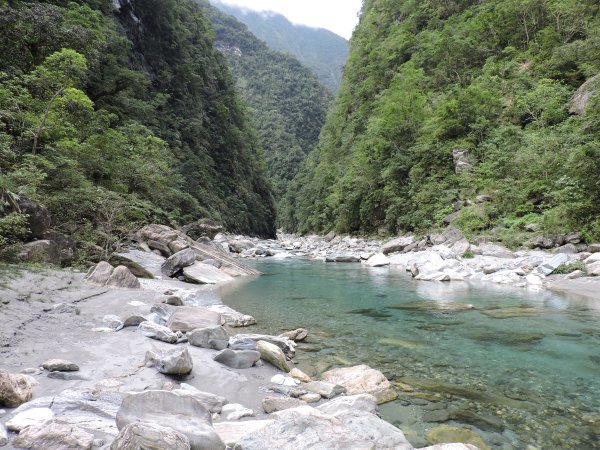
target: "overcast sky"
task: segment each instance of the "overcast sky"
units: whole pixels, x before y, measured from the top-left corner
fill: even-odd
[[[362,4],[362,0],[219,0],[223,3],[237,5],[258,11],[275,11],[285,16],[293,23],[328,29],[339,35],[349,39],[355,26],[358,22],[358,17]]]

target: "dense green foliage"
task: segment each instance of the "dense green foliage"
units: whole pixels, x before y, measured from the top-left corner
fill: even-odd
[[[204,0],[201,4],[216,33],[216,46],[226,56],[242,97],[250,107],[251,116],[264,151],[276,199],[281,199],[286,191],[290,180],[294,178],[301,163],[318,142],[320,131],[325,121],[327,109],[332,99],[331,95],[319,82],[315,75],[291,56],[271,50],[234,17],[224,14]]]
[[[177,224],[207,216],[224,223],[229,230],[269,236],[274,234],[274,206],[264,160],[258,140],[237,97],[223,56],[213,48],[214,33],[198,7],[190,0],[125,0],[117,11],[109,0],[71,2],[57,0],[0,2],[0,193],[25,195],[49,207],[55,225],[79,237],[93,235],[93,231],[118,232],[151,220]]]
[[[335,94],[338,90],[341,82],[343,68],[349,53],[348,43],[345,39],[328,30],[293,24],[280,14],[255,12],[232,5],[228,5],[214,1],[213,4],[222,11],[233,16],[246,25],[253,34],[266,42],[269,47],[275,50],[292,54],[301,62],[313,71],[325,87]]]
[[[588,237],[600,235],[600,97],[592,96],[583,115],[568,114],[572,95],[583,82],[600,72],[600,4],[591,0],[510,0],[456,1],[368,0],[364,3],[361,21],[351,41],[351,50],[339,96],[329,115],[318,147],[310,156],[287,197],[289,208],[296,211],[286,226],[303,232],[330,230],[361,233],[423,230],[442,225],[442,218],[452,211],[457,201],[472,205],[462,209],[456,222],[465,231],[478,234],[500,229],[515,232],[535,223],[544,232],[562,232],[577,229],[587,231]],[[455,173],[453,150],[468,150],[472,169]],[[476,195],[489,195],[489,201],[475,202]]]

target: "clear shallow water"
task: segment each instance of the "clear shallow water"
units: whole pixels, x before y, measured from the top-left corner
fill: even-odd
[[[468,428],[492,449],[525,449],[529,445],[539,449],[600,449],[600,302],[541,291],[534,292],[502,286],[415,282],[403,271],[385,268],[366,268],[356,264],[331,264],[301,260],[254,262],[266,276],[240,280],[219,290],[225,304],[256,317],[260,323],[254,330],[274,334],[301,326],[310,331],[309,341],[298,346],[296,361],[298,366],[311,375],[317,375],[331,367],[365,363],[380,370],[398,387],[399,399],[380,407],[384,417],[402,429],[414,446],[426,445],[428,432],[443,424]],[[466,309],[465,303],[473,305],[474,309]]]

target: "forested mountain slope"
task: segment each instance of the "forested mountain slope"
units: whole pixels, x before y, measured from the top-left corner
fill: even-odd
[[[310,155],[287,200],[295,215],[286,226],[304,232],[334,230],[365,233],[423,230],[440,225],[447,215],[458,210],[453,223],[469,233],[495,233],[505,237],[530,228],[552,232],[582,230],[591,235],[600,236],[600,102],[596,77],[600,70],[600,19],[598,2],[590,0],[514,0],[450,1],[365,0],[360,22],[351,42],[351,52],[339,95],[328,118],[317,149]],[[583,89],[575,106],[570,98],[586,80],[591,80]]]
[[[292,56],[271,50],[261,41],[248,31],[247,27],[235,18],[219,11],[206,1],[200,1],[206,16],[211,21],[216,33],[216,47],[225,55],[237,84],[240,94],[250,107],[249,114],[258,133],[259,140],[264,150],[270,176],[274,186],[275,198],[280,199],[285,194],[290,180],[295,176],[301,163],[318,142],[320,131],[325,121],[327,109],[332,99],[331,94],[319,82],[315,75]]]
[[[117,7],[109,0],[70,2],[59,0],[0,2],[0,192],[5,210],[15,194],[24,195],[49,207],[55,225],[92,243],[99,225],[120,231],[135,224],[156,220],[180,224],[203,216],[222,221],[230,230],[267,236],[274,235],[274,206],[262,151],[237,95],[224,58],[214,47],[214,32],[198,6],[190,0],[121,0]]]
[[[217,8],[226,13],[233,16],[246,25],[253,34],[265,41],[270,48],[282,52],[290,53],[315,73],[323,85],[327,87],[332,93],[336,93],[339,88],[342,76],[342,71],[349,52],[348,42],[342,37],[328,30],[293,24],[282,15],[275,13],[256,12],[238,7],[234,5],[228,5],[215,1],[211,1]]]

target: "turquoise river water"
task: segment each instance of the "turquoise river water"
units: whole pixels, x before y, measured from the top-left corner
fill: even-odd
[[[296,365],[313,377],[332,367],[360,364],[367,364],[382,371],[398,387],[399,399],[381,406],[382,416],[403,430],[413,445],[422,446],[437,440],[468,440],[484,449],[600,449],[600,302],[582,298],[501,286],[461,283],[414,282],[404,271],[387,268],[367,268],[357,264],[332,264],[303,260],[280,261],[259,261],[252,263],[266,275],[238,281],[219,290],[225,304],[257,318],[259,323],[252,331],[276,334],[301,326],[309,330],[309,339],[297,347]]]

